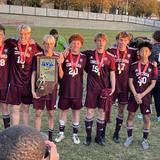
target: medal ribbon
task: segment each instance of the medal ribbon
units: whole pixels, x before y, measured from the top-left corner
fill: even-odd
[[[2,54],[4,47],[4,43],[0,48],[0,56]]]
[[[69,55],[69,59],[71,63],[72,69],[75,70],[77,66],[80,59],[80,52],[77,57],[76,62],[73,61],[73,56],[71,52]]]
[[[98,68],[99,71],[99,73],[104,63],[104,59],[106,54],[106,52],[102,53],[102,58],[100,62],[99,58],[98,53],[96,50],[95,56]]]
[[[22,50],[21,44],[19,40],[18,43],[18,48],[20,52],[21,62],[23,64],[24,64],[26,60],[26,56],[29,46],[29,42],[27,43],[24,53]]]
[[[138,72],[140,76],[141,79],[142,77],[142,73],[146,73],[147,70],[149,65],[149,62],[146,64],[143,70],[143,72],[141,72],[141,63],[139,61],[138,66]]]

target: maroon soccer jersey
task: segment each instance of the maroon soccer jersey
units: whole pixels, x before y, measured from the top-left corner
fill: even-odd
[[[33,62],[34,57],[37,53],[42,51],[42,50],[38,44],[33,42],[29,44],[28,49],[27,51],[26,49],[26,45],[22,45],[20,44],[22,51],[23,55],[26,50],[26,56],[25,63],[22,63],[21,53],[18,45],[18,41],[14,39],[10,39],[6,41],[9,46],[10,52],[10,73],[9,75],[10,79],[10,83],[18,86],[22,86],[30,84],[31,76],[31,74]]]
[[[104,55],[102,54],[98,54],[99,60],[101,61],[103,56],[104,59],[104,61],[102,66],[99,72],[98,65],[96,59],[96,51],[94,50],[88,50],[83,52],[86,56],[87,57],[87,61],[85,69],[88,74],[87,79],[87,90],[93,91],[98,90],[102,90],[102,89],[111,87],[110,80],[110,71],[115,71],[115,65],[114,56],[109,53],[110,52],[105,52]]]
[[[141,72],[138,66],[139,64],[139,62],[136,62],[132,64],[130,69],[129,78],[133,78],[133,84],[137,93],[141,93],[145,91],[147,89],[151,82],[151,80],[157,80],[158,76],[157,72],[155,71],[157,71],[151,63],[149,63],[147,68],[144,70],[146,70],[144,74],[143,71],[145,67],[145,65],[141,64],[140,63]]]
[[[9,68],[9,49],[7,45],[5,43],[2,51],[0,55],[0,89],[5,88],[7,88],[8,84],[8,80]]]
[[[71,52],[66,58],[62,66],[63,68],[64,74],[62,79],[61,79],[59,84],[60,84],[59,94],[61,97],[68,98],[80,98],[82,97],[83,89],[83,74],[84,68],[86,64],[86,56],[84,54],[80,53],[79,62],[78,60],[77,67],[73,68],[71,61],[71,60],[70,56]],[[77,61],[78,55],[74,55],[72,54],[74,64]]]
[[[115,55],[116,71],[116,91],[117,93],[121,93],[123,92],[127,93],[129,89],[128,84],[129,69],[131,64],[136,61],[137,61],[137,50],[136,50],[132,48],[127,47],[126,51],[123,52],[119,51],[119,53],[117,47],[114,47],[107,50],[114,55]]]

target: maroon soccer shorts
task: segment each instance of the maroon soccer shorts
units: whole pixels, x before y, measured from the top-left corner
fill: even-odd
[[[46,105],[47,111],[51,110],[55,110],[56,109],[56,105],[57,93],[57,89],[53,91],[53,93],[46,96],[44,96],[38,99],[33,99],[33,105],[34,109],[39,110],[44,110],[44,109]]]
[[[59,100],[58,104],[58,108],[62,110],[66,110],[70,108],[73,110],[79,110],[83,107],[82,104],[82,98],[68,98],[60,97]]]
[[[99,104],[101,91],[92,91],[88,90],[87,93],[86,98],[85,105],[87,108],[91,108],[94,109],[98,107],[99,108],[103,108],[97,104]]]
[[[5,103],[6,102],[6,98],[7,92],[8,89],[0,89],[0,103]]]
[[[29,85],[23,86],[19,86],[14,84],[10,84],[8,90],[7,96],[6,98],[6,102],[7,104],[16,105],[20,105],[22,103],[27,105],[32,104],[32,99],[31,86]]]
[[[140,107],[140,110],[143,115],[146,115],[151,113],[151,106],[150,108],[151,100],[151,95],[149,95],[145,96],[142,100],[142,104],[138,105],[133,96],[130,96],[128,104],[128,108],[127,108],[129,112],[136,112],[139,107]]]
[[[128,104],[128,93],[123,92],[125,93],[119,93],[115,92],[113,95],[113,102],[117,100],[115,99],[118,99],[118,103],[123,105]]]

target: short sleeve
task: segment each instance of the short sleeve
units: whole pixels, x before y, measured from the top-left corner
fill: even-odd
[[[153,67],[152,80],[157,80],[158,78],[158,67],[154,67],[153,65]]]
[[[109,66],[110,70],[111,71],[116,71],[115,59],[112,57],[110,59],[110,68]]]
[[[34,56],[33,59],[32,68],[32,72],[35,71],[37,71],[37,56]]]

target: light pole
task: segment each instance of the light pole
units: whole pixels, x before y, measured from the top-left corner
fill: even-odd
[[[126,2],[126,15],[128,15],[128,0]]]

